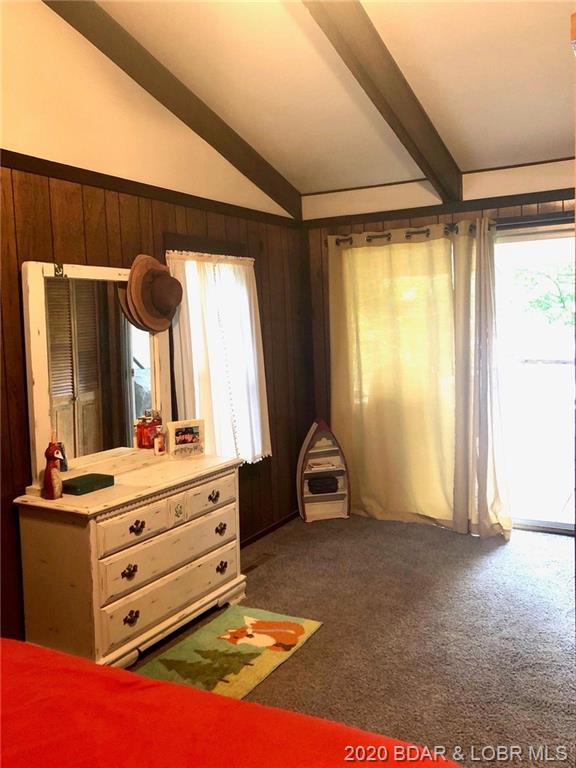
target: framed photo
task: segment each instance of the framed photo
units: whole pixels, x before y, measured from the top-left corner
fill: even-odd
[[[168,453],[174,456],[189,457],[187,456],[202,455],[204,452],[204,420],[181,420],[183,421],[168,422],[166,426],[167,430],[167,449]]]

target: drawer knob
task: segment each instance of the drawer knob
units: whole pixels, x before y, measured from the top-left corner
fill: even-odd
[[[121,578],[125,579],[130,580],[134,578],[138,570],[138,564],[128,564],[126,568],[121,572]]]
[[[227,524],[225,522],[220,522],[216,527],[215,529],[215,533],[221,536],[223,536],[227,528]]]
[[[145,527],[145,520],[136,520],[129,528],[129,532],[135,535],[140,535],[143,531]]]
[[[228,565],[228,561],[220,561],[219,565],[216,567],[216,571],[220,574],[224,574],[227,569]]]
[[[217,503],[220,497],[220,493],[219,490],[214,490],[208,495],[208,500],[213,503]]]
[[[138,620],[140,616],[139,610],[130,610],[128,614],[123,618],[123,623],[129,626],[134,626]]]

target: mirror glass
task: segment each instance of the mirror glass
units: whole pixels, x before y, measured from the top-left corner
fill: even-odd
[[[151,354],[150,335],[131,325],[122,314],[116,291],[116,282],[47,276],[44,280],[51,423],[59,441],[63,442],[69,459],[132,444],[132,427],[134,420],[151,408],[152,397]]]

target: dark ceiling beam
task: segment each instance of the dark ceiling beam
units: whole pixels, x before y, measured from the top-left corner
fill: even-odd
[[[157,60],[93,0],[43,0],[47,5],[80,33],[159,102],[215,149],[238,170],[279,205],[297,219],[301,219],[301,197],[299,192],[240,136]]]
[[[360,85],[445,203],[462,199],[462,175],[460,170],[362,6],[358,0],[335,2],[331,0],[303,0],[304,4]]]

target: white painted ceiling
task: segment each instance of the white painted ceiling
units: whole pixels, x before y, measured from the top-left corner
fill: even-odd
[[[99,3],[138,41],[257,150],[302,193],[353,188],[423,178],[419,170],[326,39],[302,3],[273,0],[263,2],[103,1]],[[380,2],[363,3],[373,22],[462,171],[543,161],[573,155],[572,83],[574,60],[569,43],[570,13],[576,8],[573,2]]]
[[[419,178],[423,175],[356,82],[301,2],[289,3],[104,2],[103,7],[151,53],[246,140],[301,192],[311,192]]]
[[[573,99],[575,59],[570,46],[570,14],[576,10],[574,2],[482,2],[438,3],[366,2],[365,7],[373,23],[462,171],[536,162],[572,156],[574,152],[574,130]]]

